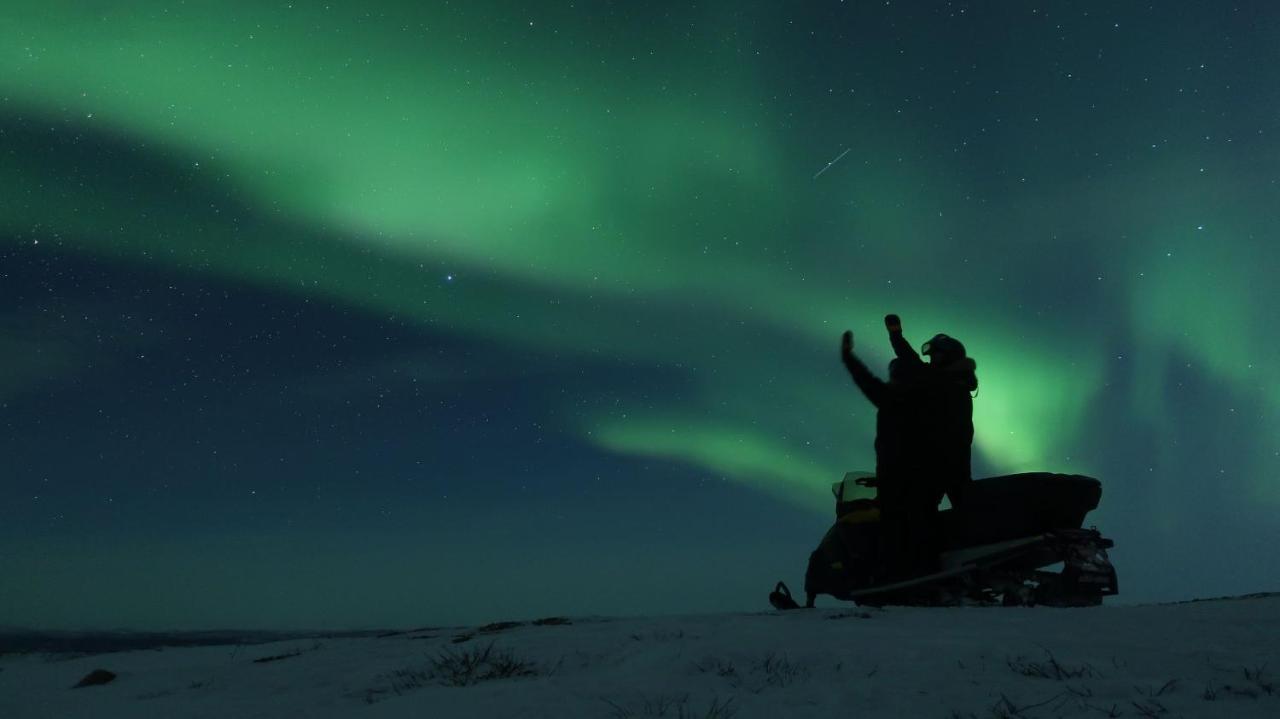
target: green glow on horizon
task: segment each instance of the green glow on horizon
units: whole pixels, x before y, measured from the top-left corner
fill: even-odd
[[[601,422],[591,434],[603,446],[617,452],[678,460],[691,463],[817,512],[828,512],[830,508],[830,484],[843,476],[844,471],[837,466],[824,466],[785,446],[772,437],[732,427],[720,427],[682,418],[664,421],[655,417]]]

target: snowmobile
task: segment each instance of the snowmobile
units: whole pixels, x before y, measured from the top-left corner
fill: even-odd
[[[1099,505],[1101,482],[1088,476],[1046,473],[1026,473],[985,478],[968,483],[960,506],[938,511],[934,527],[941,550],[936,563],[912,572],[893,564],[893,558],[903,556],[891,546],[892,531],[880,519],[878,499],[854,497],[857,486],[874,486],[874,478],[851,473],[832,487],[837,501],[837,519],[810,558],[804,585],[809,607],[817,595],[826,594],[862,605],[918,605],[1091,606],[1118,592],[1117,576],[1106,551],[1114,545],[1094,528],[1083,529],[1084,516]],[[769,599],[779,609],[797,606],[782,583]]]

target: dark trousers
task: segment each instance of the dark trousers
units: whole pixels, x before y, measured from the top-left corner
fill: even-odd
[[[931,488],[925,486],[913,487],[900,484],[887,486],[882,484],[879,493],[882,532],[882,575],[895,580],[936,571],[940,546],[937,506],[939,499]]]

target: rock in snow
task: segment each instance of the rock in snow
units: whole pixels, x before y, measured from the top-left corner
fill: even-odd
[[[114,680],[117,675],[109,671],[102,669],[96,669],[83,677],[83,678],[71,688],[80,688],[106,684]]]

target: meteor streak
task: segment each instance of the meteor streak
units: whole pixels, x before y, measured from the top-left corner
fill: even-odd
[[[817,178],[851,151],[851,148],[847,148],[839,155],[834,159],[830,161],[814,175],[812,179],[816,180]]]

